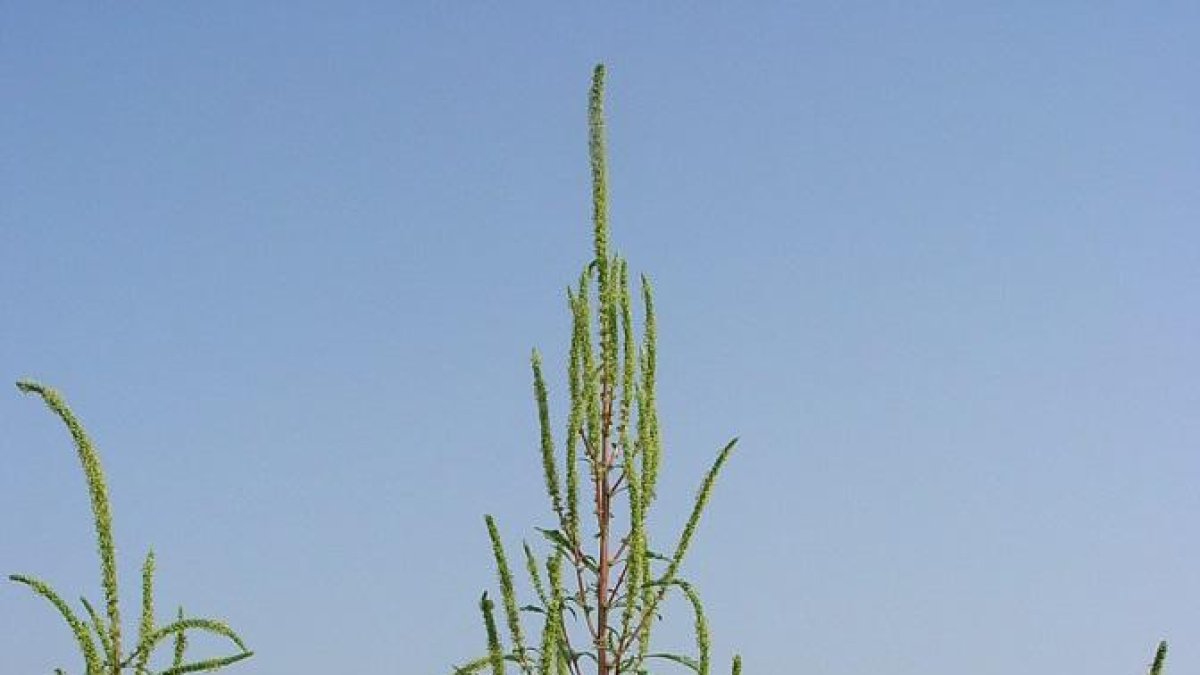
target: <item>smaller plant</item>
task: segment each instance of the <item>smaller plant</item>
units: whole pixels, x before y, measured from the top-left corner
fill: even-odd
[[[175,675],[216,670],[253,656],[239,636],[223,622],[207,618],[185,617],[183,608],[179,607],[175,620],[157,627],[154,616],[153,586],[155,562],[153,550],[147,554],[142,569],[142,603],[136,646],[127,653],[123,648],[119,608],[115,551],[111,513],[106,483],[99,458],[86,432],[57,391],[32,381],[20,381],[16,385],[22,392],[39,395],[51,410],[63,421],[73,438],[89,490],[100,557],[103,592],[105,597],[105,616],[101,616],[86,598],[80,598],[89,620],[83,621],[47,583],[25,575],[10,575],[11,580],[25,585],[50,602],[62,616],[74,635],[84,661],[86,675],[118,675],[130,669],[138,675]],[[186,662],[188,631],[206,632],[229,639],[241,651],[229,656]],[[174,643],[171,667],[153,672],[149,663],[153,652],[169,639]],[[58,675],[66,675],[62,669],[54,669]]]

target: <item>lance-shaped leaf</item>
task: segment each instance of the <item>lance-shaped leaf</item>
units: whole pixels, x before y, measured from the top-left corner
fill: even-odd
[[[645,659],[657,659],[671,661],[685,666],[697,673],[701,672],[699,662],[695,659],[685,655],[670,653],[653,653],[646,655]]]
[[[453,667],[453,675],[471,675],[481,671],[491,665],[491,655],[480,657],[461,666]]]

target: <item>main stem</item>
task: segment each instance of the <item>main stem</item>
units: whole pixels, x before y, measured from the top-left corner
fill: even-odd
[[[596,495],[599,537],[598,575],[596,592],[597,610],[597,633],[595,637],[598,666],[598,675],[607,675],[613,670],[609,660],[609,653],[607,641],[610,601],[608,589],[610,565],[609,548],[610,523],[611,519],[609,474],[613,459],[610,435],[612,411],[613,389],[610,373],[605,369],[605,380],[602,384],[602,403],[603,409],[599,455],[601,464],[597,472]]]

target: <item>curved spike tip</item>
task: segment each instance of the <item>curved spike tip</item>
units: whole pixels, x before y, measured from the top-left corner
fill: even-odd
[[[44,385],[31,379],[22,379],[15,382],[16,387],[23,393],[35,393],[42,394],[52,390]]]

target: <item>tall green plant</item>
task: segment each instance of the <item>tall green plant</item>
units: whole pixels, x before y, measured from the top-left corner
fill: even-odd
[[[87,433],[57,391],[33,381],[21,381],[16,384],[22,392],[39,395],[50,409],[64,422],[74,441],[88,486],[99,553],[105,612],[102,616],[86,598],[80,598],[88,619],[81,619],[50,585],[25,575],[10,575],[11,580],[25,585],[51,603],[67,623],[75,638],[84,661],[85,675],[119,675],[128,669],[139,675],[172,675],[217,670],[252,656],[240,637],[224,623],[213,619],[186,617],[181,606],[174,620],[160,626],[155,622],[153,590],[155,559],[153,550],[147,554],[142,569],[142,602],[136,642],[130,652],[124,649],[119,607],[115,548],[111,512],[106,482],[99,458]],[[240,651],[234,655],[188,662],[186,656],[188,631],[206,632],[229,639]],[[173,653],[170,667],[153,672],[149,661],[155,650],[168,640],[172,641]]]
[[[610,253],[603,101],[605,68],[595,67],[589,101],[589,151],[591,164],[594,258],[583,270],[577,286],[566,293],[573,326],[568,365],[569,412],[562,459],[558,456],[551,427],[547,387],[538,352],[532,354],[533,387],[540,427],[541,461],[554,527],[538,530],[551,547],[547,558],[537,559],[528,543],[523,543],[525,566],[538,601],[518,607],[509,561],[493,517],[484,517],[498,571],[504,620],[510,640],[509,648],[502,647],[496,625],[495,606],[485,593],[480,603],[487,635],[487,654],[454,670],[461,675],[489,670],[495,675],[503,675],[509,663],[524,675],[609,675],[647,673],[653,662],[674,662],[706,675],[710,667],[709,631],[698,592],[678,574],[718,475],[735,445],[736,438],[723,447],[704,479],[689,516],[670,554],[661,554],[652,549],[646,526],[648,512],[655,499],[662,452],[656,401],[656,331],[652,289],[645,277],[640,280],[644,310],[641,340],[636,338],[626,260]],[[678,591],[693,609],[696,650],[693,656],[651,651],[651,637],[667,594]],[[541,618],[541,635],[537,640],[526,640],[521,612]],[[596,519],[584,526],[581,499],[589,504]],[[618,532],[613,522],[622,506],[624,531]],[[741,659],[734,658],[733,673],[740,675]]]

